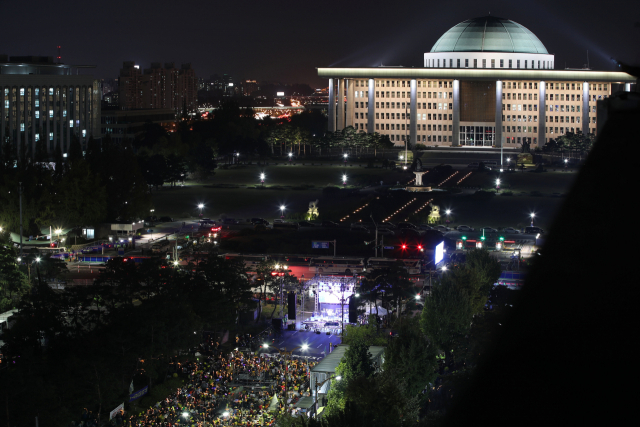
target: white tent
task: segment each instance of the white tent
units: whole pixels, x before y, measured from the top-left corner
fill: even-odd
[[[366,310],[367,314],[376,314],[376,307],[374,306],[366,306]],[[383,316],[381,315],[386,315],[388,314],[387,310],[380,306],[377,306],[377,310],[378,315]]]

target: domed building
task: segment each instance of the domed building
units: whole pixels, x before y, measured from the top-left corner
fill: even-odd
[[[486,16],[461,22],[442,35],[434,45],[429,53],[424,53],[424,66],[434,68],[495,68],[554,69],[554,56],[549,54],[540,40],[527,28],[513,21],[493,16]]]
[[[636,78],[626,73],[575,69],[556,70],[554,57],[535,34],[517,22],[491,15],[463,21],[444,33],[424,56],[424,68],[385,67],[359,68],[318,68],[318,76],[329,79],[329,131],[339,131],[350,125],[362,132],[386,134],[397,145],[414,147],[418,143],[434,146],[517,147],[529,143],[532,149],[569,132],[588,134],[597,134],[596,101],[607,98],[612,92],[612,85],[625,84],[620,88],[629,91]]]

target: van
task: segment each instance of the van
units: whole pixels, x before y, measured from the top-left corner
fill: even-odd
[[[477,168],[479,167],[479,163],[477,162],[473,162],[467,165],[468,168]]]
[[[527,226],[526,228],[525,226],[524,234],[543,234],[544,232],[544,230],[538,227],[534,226]]]

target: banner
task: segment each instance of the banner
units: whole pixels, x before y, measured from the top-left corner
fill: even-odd
[[[110,420],[114,418],[118,413],[119,411],[123,410],[124,406],[124,403],[121,403],[120,405],[110,412],[109,420],[110,418]]]
[[[145,386],[145,387],[131,394],[130,395],[129,403],[140,398],[148,393],[148,386]]]

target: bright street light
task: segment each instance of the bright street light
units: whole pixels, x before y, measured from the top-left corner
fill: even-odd
[[[418,300],[420,299],[420,295],[418,295],[420,294],[416,295],[415,299],[416,297],[416,300]]]
[[[447,271],[447,267],[445,266],[443,266],[442,269],[442,271]]]
[[[284,215],[285,205],[281,205],[280,207],[281,213],[281,218],[284,218]]]
[[[451,214],[451,210],[449,209],[448,208],[445,212],[447,216]]]
[[[341,376],[337,376],[336,379],[337,380],[339,381],[343,378]]]
[[[262,173],[260,174],[260,178],[262,185],[264,185],[265,175],[266,174]]]
[[[182,415],[185,419],[186,418],[189,416],[188,412],[183,412]]]
[[[40,257],[36,257],[35,261],[38,262],[40,262],[41,258]]]
[[[228,417],[230,415],[228,411],[225,411],[223,414],[224,417]]]
[[[265,343],[264,345],[263,343],[263,348],[268,348],[269,346],[269,345]]]
[[[301,346],[302,350],[307,350],[309,346],[306,344],[304,344]]]
[[[531,222],[531,226],[533,226],[534,222],[535,213],[530,213]]]

